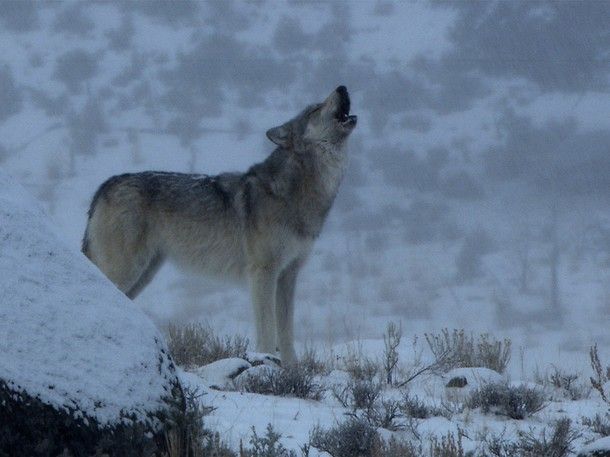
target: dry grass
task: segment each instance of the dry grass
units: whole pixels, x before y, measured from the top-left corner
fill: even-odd
[[[176,364],[187,369],[205,365],[221,359],[232,357],[245,358],[249,343],[247,339],[241,336],[227,336],[221,337],[215,334],[209,326],[199,323],[192,323],[184,325],[178,325],[170,324],[167,329],[167,341],[171,355]]]
[[[486,333],[475,337],[472,333],[468,336],[464,329],[454,329],[450,332],[446,327],[437,334],[425,334],[426,341],[437,360],[444,362],[446,371],[459,367],[485,367],[496,371],[500,374],[504,372],[511,358],[511,343],[509,339],[497,340],[492,336]]]

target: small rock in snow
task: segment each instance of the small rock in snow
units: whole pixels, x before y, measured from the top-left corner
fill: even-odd
[[[252,365],[246,360],[239,358],[228,358],[226,359],[222,359],[198,368],[192,371],[198,376],[204,380],[209,387],[222,390],[233,388],[233,380],[244,371],[252,367]]]
[[[458,376],[452,378],[447,382],[446,387],[451,388],[462,388],[469,384],[468,383],[467,378],[463,376]]]

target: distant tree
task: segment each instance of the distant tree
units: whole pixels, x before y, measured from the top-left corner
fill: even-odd
[[[77,48],[66,52],[58,57],[55,65],[54,78],[64,84],[70,93],[79,93],[82,89],[84,84],[94,76],[98,69],[98,58],[95,54],[84,49]]]
[[[551,209],[551,220],[547,230],[550,242],[549,265],[550,272],[549,281],[549,316],[555,321],[563,321],[563,313],[561,307],[560,294],[559,271],[561,256],[560,240],[558,234],[558,203],[554,202]]]
[[[68,143],[70,155],[70,174],[75,174],[75,157],[79,154],[94,154],[97,150],[99,135],[108,131],[108,125],[106,120],[102,102],[98,97],[89,96],[81,111],[73,111],[66,116],[66,124],[68,131]]]
[[[464,170],[449,173],[441,180],[440,187],[442,194],[447,197],[464,200],[476,200],[481,199],[484,195],[483,189],[471,174]]]
[[[12,1],[3,1],[0,8],[0,24],[8,30],[15,32],[27,32],[36,29],[39,25],[39,19],[38,14],[41,5],[34,0],[26,0]]]
[[[460,283],[467,283],[472,281],[482,275],[482,260],[485,255],[490,253],[493,249],[493,241],[484,229],[477,229],[468,234],[465,238],[456,259],[456,280]]]
[[[11,116],[21,111],[23,103],[22,91],[14,79],[11,69],[8,65],[0,66],[0,123],[7,119]]]
[[[524,226],[519,230],[515,240],[514,241],[514,247],[516,252],[516,256],[518,267],[519,281],[519,291],[524,294],[528,293],[530,289],[531,271],[532,227],[525,223]]]
[[[132,152],[132,161],[135,165],[141,163],[142,158],[141,157],[140,134],[136,129],[132,128],[127,128],[127,139],[130,145]]]

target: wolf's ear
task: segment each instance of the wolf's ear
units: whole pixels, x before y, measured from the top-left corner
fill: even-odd
[[[266,133],[267,138],[277,145],[283,147],[289,146],[291,136],[290,131],[288,124],[285,124],[280,126],[269,129]]]

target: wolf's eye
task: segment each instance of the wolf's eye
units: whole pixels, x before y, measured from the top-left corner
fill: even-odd
[[[310,115],[315,113],[321,110],[321,106],[319,106],[314,108],[310,111],[309,115],[310,113]]]

